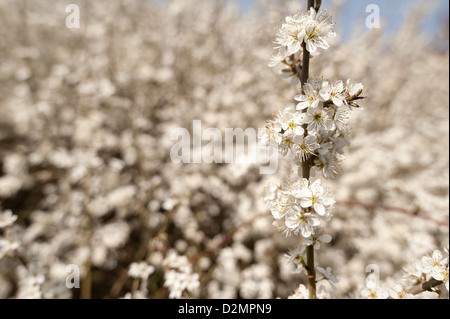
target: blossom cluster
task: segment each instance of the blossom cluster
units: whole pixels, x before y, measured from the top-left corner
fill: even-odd
[[[193,272],[192,266],[186,256],[179,256],[175,251],[171,251],[165,259],[164,258],[163,264],[167,270],[165,271],[164,284],[170,291],[169,298],[174,299],[179,299],[188,296],[196,296],[200,287],[199,274]]]
[[[304,52],[303,48],[310,54],[314,54],[318,48],[326,49],[330,47],[327,39],[337,36],[332,30],[333,26],[330,15],[323,11],[311,7],[307,13],[288,16],[276,36],[275,51],[269,66],[274,66],[281,62],[290,67],[281,71],[282,77],[291,76],[301,81],[301,93],[293,97],[297,104],[294,110],[289,107],[277,113],[272,120],[268,120],[263,130],[258,131],[261,145],[273,153],[274,149],[285,156],[290,152],[295,164],[302,167],[302,179],[289,182],[282,186],[271,186],[266,192],[265,200],[274,218],[274,225],[287,236],[294,235],[303,237],[301,249],[292,251],[288,260],[296,265],[296,271],[307,269],[308,276],[315,281],[315,265],[308,264],[308,269],[302,256],[307,246],[309,251],[319,248],[321,243],[329,243],[332,237],[324,232],[324,226],[332,217],[331,208],[336,202],[322,187],[320,179],[309,181],[310,172],[313,167],[319,168],[325,178],[335,178],[338,172],[338,164],[348,142],[346,135],[350,111],[354,108],[359,108],[357,101],[362,99],[363,84],[351,84],[349,79],[345,84],[342,80],[330,81],[320,78],[308,78],[309,67],[304,67],[303,63],[309,63],[310,56]],[[306,288],[300,284],[292,298],[303,298]],[[308,296],[316,298],[315,287]],[[297,54],[301,51],[306,55],[301,59]],[[334,286],[335,280],[326,279]],[[322,293],[325,299],[327,294]]]
[[[149,277],[154,273],[155,269],[154,265],[150,265],[144,261],[134,262],[130,264],[128,272],[128,276],[134,278],[134,286],[132,289],[132,291],[125,294],[124,299],[144,299],[148,297],[148,289],[147,289]]]
[[[311,158],[314,166],[321,170],[325,178],[335,178],[338,172],[340,158],[344,152],[344,147],[349,144],[346,135],[350,110],[360,107],[355,101],[362,99],[363,85],[359,83],[351,84],[349,79],[345,85],[343,81],[331,82],[318,78],[308,80],[303,87],[304,94],[296,95],[295,99],[298,103],[295,110],[288,108],[278,112],[272,120],[267,121],[264,130],[260,130],[259,138],[262,146],[277,150],[283,155],[290,153],[297,165]]]
[[[17,298],[22,299],[36,299],[40,298],[53,299],[62,299],[71,298],[72,294],[70,290],[65,286],[65,278],[66,274],[62,271],[65,267],[59,263],[53,265],[53,268],[43,266],[33,250],[27,243],[20,239],[23,237],[23,232],[20,226],[16,224],[18,216],[12,213],[10,209],[2,211],[0,207],[0,262],[13,265],[15,261],[21,261],[15,268],[15,275],[18,281]]]
[[[415,262],[404,269],[404,274],[402,280],[396,283],[389,289],[382,287],[379,283],[379,279],[373,274],[369,275],[366,281],[366,286],[360,292],[361,298],[366,299],[418,299],[423,298],[426,289],[431,291],[428,293],[434,293],[433,298],[439,295],[443,296],[448,299],[449,287],[449,247],[444,249],[447,256],[445,258],[440,250],[434,250],[431,255],[423,256],[420,260]],[[436,280],[436,284],[424,289],[422,286],[431,280]]]
[[[275,47],[275,53],[269,66],[274,66],[286,59],[289,56],[297,54],[302,49],[302,44],[306,45],[307,50],[311,53],[315,53],[319,48],[324,49],[328,49],[330,46],[328,42],[328,38],[334,38],[337,34],[332,31],[334,24],[332,21],[331,17],[326,11],[322,10],[316,11],[313,7],[306,13],[296,13],[295,15],[286,17],[285,22],[281,27],[277,33],[274,41]]]
[[[424,256],[421,261],[423,266],[422,271],[425,275],[439,281],[443,282],[448,292],[449,290],[449,249],[448,246],[445,250],[447,254],[447,257],[443,257],[442,253],[438,250],[436,250],[429,256]]]
[[[423,256],[421,259],[408,267],[404,269],[405,273],[404,277],[404,281],[406,281],[407,285],[416,284],[426,282],[433,279],[439,282],[442,282],[448,294],[449,290],[449,247],[447,246],[444,250],[446,256],[439,250],[434,250],[431,254]]]
[[[271,186],[265,197],[265,201],[270,208],[274,220],[274,225],[288,237],[292,234],[297,236],[301,235],[305,239],[315,238],[313,245],[318,239],[316,235],[320,234],[319,228],[330,220],[332,216],[330,209],[334,204],[335,200],[327,194],[319,179],[310,184],[308,180],[304,178],[296,182],[292,181],[281,187],[275,185]]]

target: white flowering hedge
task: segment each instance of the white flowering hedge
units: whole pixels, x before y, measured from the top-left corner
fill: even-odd
[[[309,297],[308,286],[302,261],[307,245],[320,249],[316,255],[317,298],[401,297],[428,298],[446,297],[448,285],[448,257],[442,248],[448,245],[448,73],[448,50],[441,47],[446,37],[425,37],[416,31],[427,12],[423,7],[412,11],[399,30],[389,35],[376,30],[342,39],[339,7],[327,7],[337,25],[322,11],[307,11],[296,1],[256,1],[257,9],[244,16],[231,3],[207,0],[173,0],[165,5],[135,0],[109,1],[71,1],[80,5],[81,29],[67,30],[64,25],[65,7],[50,0],[29,0],[26,8],[13,0],[1,0],[0,13],[0,298],[266,298]],[[254,163],[178,165],[170,161],[170,131],[178,127],[191,129],[193,120],[200,119],[203,127],[228,128],[258,128],[266,125],[260,140],[284,153],[277,175],[262,176]],[[304,40],[312,54],[310,78],[301,92],[299,86],[301,44]],[[266,67],[274,48],[269,43],[275,36],[275,48],[271,64],[294,84],[292,88]],[[314,174],[308,182],[299,178],[297,167],[309,160]],[[69,265],[79,266],[80,289],[67,289],[67,275],[77,275]],[[362,88],[357,82],[364,82],[364,96],[371,97],[364,112],[357,111]],[[380,278],[367,277],[366,267],[371,264],[379,265]],[[274,219],[281,232],[271,226]],[[298,14],[279,22],[299,9]],[[428,257],[436,261],[431,269]],[[433,280],[447,284],[433,285]]]

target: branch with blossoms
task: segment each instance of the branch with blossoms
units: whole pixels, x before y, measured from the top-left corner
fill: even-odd
[[[329,243],[332,237],[325,233],[326,226],[333,216],[332,211],[335,201],[324,188],[320,179],[310,180],[311,169],[319,169],[326,180],[336,177],[344,149],[349,143],[347,139],[349,113],[353,110],[359,108],[358,101],[363,99],[363,84],[353,84],[349,81],[329,81],[322,78],[309,78],[309,60],[320,49],[325,50],[330,48],[329,39],[337,36],[333,31],[334,24],[331,15],[320,9],[321,1],[308,0],[308,11],[287,17],[275,37],[274,54],[269,65],[273,67],[282,64],[281,76],[293,78],[293,83],[300,83],[302,91],[293,98],[298,102],[295,109],[289,107],[278,112],[273,119],[268,121],[260,134],[262,146],[279,152],[284,156],[290,155],[299,172],[299,176],[280,185],[273,185],[268,188],[264,199],[271,211],[276,228],[287,236],[296,236],[302,239],[302,245],[289,253],[289,261],[295,264],[300,272],[306,271],[308,279],[308,294],[304,293],[307,288],[301,285],[292,298],[307,297],[311,299],[328,297],[332,294],[321,287],[320,291],[316,290],[317,272],[329,282],[333,291],[337,280],[330,268],[326,271],[321,267],[315,265],[315,250],[319,249],[321,243]]]
[[[425,292],[432,292],[443,298],[448,298],[449,284],[449,265],[448,254],[449,250],[447,246],[444,250],[447,255],[445,258],[440,250],[434,250],[432,254],[424,256],[418,261],[410,265],[404,269],[404,275],[401,281],[394,284],[391,289],[387,289],[380,287],[375,276],[370,276],[366,282],[366,287],[362,289],[360,293],[362,298],[367,299],[414,299],[421,298],[421,294]]]
[[[408,293],[415,295],[425,291],[430,291],[441,285],[445,286],[447,293],[449,292],[449,261],[448,257],[449,251],[448,247],[444,249],[447,257],[443,256],[442,252],[435,249],[431,255],[423,256],[420,262],[416,263],[414,271],[405,270],[406,275],[416,280],[416,285],[408,289]]]

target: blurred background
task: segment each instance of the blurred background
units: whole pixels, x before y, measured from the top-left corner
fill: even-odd
[[[278,110],[291,105],[299,90],[267,66],[272,53],[272,41],[285,16],[306,8],[306,0],[250,0],[244,1],[196,0],[147,1],[141,0],[94,1],[0,0],[0,210],[10,210],[19,217],[14,226],[0,235],[20,243],[18,248],[4,256],[0,253],[0,298],[23,297],[28,293],[26,282],[34,277],[44,298],[122,298],[135,288],[128,272],[131,263],[145,260],[155,268],[146,285],[148,298],[168,298],[170,291],[166,284],[170,257],[184,255],[194,273],[199,275],[200,286],[191,297],[204,298],[287,298],[305,278],[286,263],[286,252],[297,245],[295,238],[283,238],[272,225],[272,216],[263,203],[264,189],[269,183],[281,183],[297,172],[290,159],[281,160],[278,174],[262,176],[256,163],[208,164],[175,164],[170,160],[171,132],[176,127],[191,129],[193,120],[202,120],[202,128],[258,128]],[[352,113],[352,138],[338,179],[326,183],[338,202],[328,232],[334,239],[317,253],[317,263],[324,267],[331,266],[339,276],[338,296],[353,298],[364,284],[366,265],[378,264],[383,285],[389,287],[402,278],[403,267],[448,244],[449,190],[449,86],[448,1],[324,0],[321,7],[333,14],[338,35],[330,49],[311,59],[311,75],[364,83],[365,92],[364,110]],[[65,289],[66,267],[69,263],[81,266],[81,289]],[[80,5],[80,29],[66,29],[66,5]],[[366,29],[367,4],[380,5],[381,28]]]

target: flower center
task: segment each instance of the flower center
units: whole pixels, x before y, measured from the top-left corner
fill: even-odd
[[[289,128],[293,130],[297,125],[293,122],[290,122],[289,124]]]
[[[323,118],[323,117],[321,113],[318,113],[314,115],[314,121],[316,122],[320,122]]]

